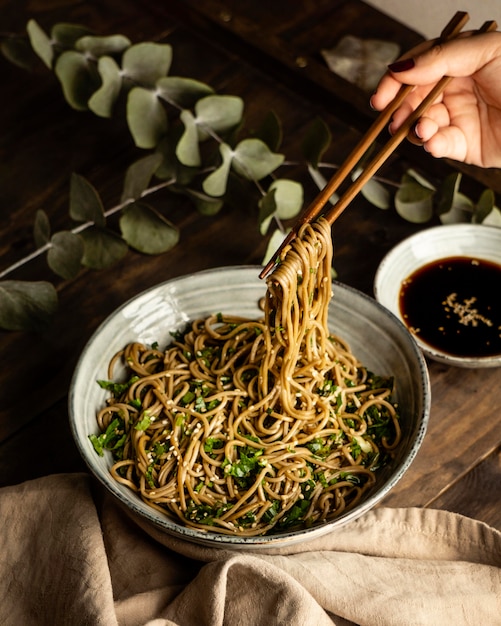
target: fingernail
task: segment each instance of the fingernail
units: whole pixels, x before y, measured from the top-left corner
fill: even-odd
[[[418,139],[422,139],[422,135],[420,134],[419,127],[419,122],[416,122],[413,128],[413,131],[416,136]]]
[[[375,95],[375,93],[370,97],[369,102],[369,106],[370,106],[372,110],[376,110],[376,108],[373,103],[373,98]]]
[[[415,66],[415,62],[413,58],[410,58],[398,61],[388,65],[389,71],[396,73],[406,71],[411,69]]]

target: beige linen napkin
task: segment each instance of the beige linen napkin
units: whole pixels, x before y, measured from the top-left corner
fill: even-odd
[[[129,517],[88,475],[80,474],[51,476],[0,490],[0,624],[7,626],[149,625],[154,626],[325,625],[450,625],[495,626],[501,623],[501,533],[480,522],[440,510],[380,508],[334,532],[297,546],[259,553],[213,549],[180,541]]]

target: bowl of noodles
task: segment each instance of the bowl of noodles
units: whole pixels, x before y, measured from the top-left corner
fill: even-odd
[[[215,547],[257,549],[311,540],[359,517],[379,503],[409,469],[425,435],[430,406],[430,390],[426,363],[414,340],[395,316],[372,298],[330,279],[331,255],[330,228],[307,226],[265,282],[259,278],[260,268],[253,266],[223,267],[173,279],[137,295],[105,320],[88,342],[76,366],[69,395],[70,426],[79,451],[93,474],[133,516],[179,539]]]

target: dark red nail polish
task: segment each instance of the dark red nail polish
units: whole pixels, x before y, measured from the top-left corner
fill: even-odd
[[[405,71],[409,70],[413,68],[415,64],[414,59],[409,58],[403,60],[397,61],[389,65],[388,66],[389,70],[396,73]]]

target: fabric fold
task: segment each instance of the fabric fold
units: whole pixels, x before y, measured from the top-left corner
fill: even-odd
[[[456,625],[501,624],[501,533],[481,522],[443,511],[413,508],[397,509],[380,507],[333,532],[301,544],[262,551],[228,550],[197,545],[164,533],[141,519],[132,519],[106,491],[86,474],[54,475],[0,490],[0,517],[4,521],[0,544],[0,623],[9,626],[30,625],[181,626],[211,626],[264,624],[393,626],[451,624]]]

